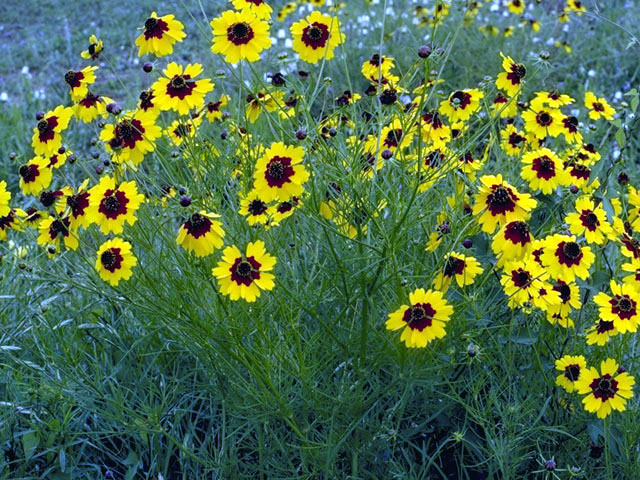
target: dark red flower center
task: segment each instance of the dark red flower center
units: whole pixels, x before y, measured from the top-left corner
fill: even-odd
[[[81,81],[84,77],[84,74],[82,72],[78,72],[72,71],[71,70],[66,73],[64,78],[66,83],[73,89],[73,88],[77,88],[81,86]]]
[[[636,315],[636,302],[627,295],[617,295],[610,300],[611,309],[612,313],[616,314],[620,319],[628,320]]]
[[[492,192],[487,197],[486,203],[492,215],[499,215],[504,214],[508,211],[512,211],[515,209],[518,198],[512,191],[510,188],[500,185],[493,185],[491,188]]]
[[[63,219],[57,219],[52,222],[49,228],[49,235],[51,240],[55,240],[60,234],[63,237],[67,237],[69,234],[68,225],[69,227],[69,221],[68,217]]]
[[[579,379],[580,373],[580,366],[577,364],[570,364],[572,365],[567,365],[565,368],[564,375],[569,381],[574,382]]]
[[[131,120],[124,120],[117,124],[114,130],[114,139],[119,146],[124,146],[131,149],[135,148],[135,143],[143,139],[142,135],[145,130],[140,121],[136,119]]]
[[[593,211],[589,210],[582,210],[580,217],[580,219],[584,227],[585,227],[590,231],[595,231],[600,224],[597,215]]]
[[[610,331],[614,329],[614,322],[612,321],[607,321],[603,319],[600,319],[597,324],[596,326],[596,330],[598,334],[602,334],[606,332]]]
[[[117,190],[116,191],[109,189],[105,192],[104,196],[99,205],[98,211],[110,219],[114,219],[119,216],[127,213],[127,205],[129,201],[124,192]]]
[[[248,23],[243,22],[239,22],[232,25],[227,29],[227,37],[229,41],[235,45],[243,45],[249,43],[253,39],[254,35],[254,31]]]
[[[430,303],[418,303],[405,310],[403,317],[403,321],[412,329],[422,331],[426,328],[432,325],[432,320],[436,312],[432,307]]]
[[[251,201],[248,206],[248,210],[250,214],[250,215],[257,216],[264,214],[267,210],[267,204],[261,200],[257,199],[252,201]]]
[[[526,74],[526,68],[521,64],[512,64],[510,72],[507,73],[507,79],[509,79],[513,85],[519,85]]]
[[[463,273],[465,265],[465,261],[461,259],[454,256],[450,255],[445,264],[443,275],[447,277],[453,277],[453,275],[460,275]]]
[[[329,30],[327,25],[317,22],[307,25],[303,30],[301,39],[305,45],[313,49],[324,48],[329,37]]]
[[[471,102],[471,96],[469,93],[461,91],[456,91],[450,96],[449,103],[456,109],[465,109]]]
[[[84,192],[79,194],[70,196],[66,199],[67,205],[71,208],[72,214],[74,218],[78,217],[84,214],[85,210],[89,205],[89,192]]]
[[[614,379],[608,373],[602,377],[594,379],[590,385],[592,392],[595,397],[604,401],[615,397],[616,393],[618,390],[618,382]]]
[[[571,289],[568,284],[559,279],[553,287],[554,290],[558,292],[563,304],[565,304],[570,300],[571,296]]]
[[[525,245],[531,241],[530,232],[529,228],[527,223],[522,221],[515,221],[510,223],[505,226],[505,239],[509,240],[514,244],[518,244]]]
[[[552,117],[548,112],[544,111],[540,112],[536,115],[536,120],[538,124],[545,127],[549,126],[553,122],[553,118]]]
[[[519,288],[524,289],[528,288],[532,284],[533,279],[530,273],[526,271],[521,268],[512,271],[512,281],[515,286]]]
[[[598,102],[594,102],[593,105],[593,109],[596,111],[600,112],[604,111],[604,107],[602,103]]]
[[[40,141],[45,143],[54,138],[55,134],[55,129],[58,124],[58,120],[56,116],[52,116],[47,118],[43,119],[38,122],[37,127],[39,138]]]
[[[255,280],[260,278],[260,270],[261,264],[255,260],[254,256],[250,256],[245,259],[241,258],[237,258],[231,268],[231,279],[239,285],[244,285],[248,286]]]
[[[112,273],[121,268],[122,267],[123,257],[121,253],[121,249],[113,247],[108,249],[107,249],[101,254],[100,259],[101,263],[104,268]]]
[[[182,100],[187,96],[191,94],[196,85],[196,81],[189,81],[191,78],[191,76],[187,74],[183,75],[176,75],[171,78],[167,85],[166,92],[170,97],[177,97]]]
[[[398,147],[399,144],[403,136],[403,129],[391,129],[387,134],[385,139],[383,143],[386,147],[394,148]]]
[[[195,213],[185,222],[184,226],[188,233],[194,238],[198,238],[206,234],[210,231],[212,223],[210,219],[204,215],[199,213]]]
[[[542,178],[548,180],[555,176],[555,164],[552,159],[545,155],[535,158],[532,163],[532,168],[536,173],[538,178]]]
[[[29,183],[34,182],[39,175],[39,169],[38,165],[34,164],[25,164],[20,167],[18,171],[24,183]]]
[[[169,31],[169,27],[167,23],[163,19],[150,17],[145,22],[145,28],[144,35],[146,40],[149,40],[151,38],[156,38],[161,39],[165,32]]]
[[[583,256],[583,254],[580,247],[577,243],[572,241],[568,242],[563,242],[559,243],[556,249],[555,254],[558,259],[559,263],[567,266],[578,265]]]
[[[287,157],[274,156],[267,165],[265,171],[265,178],[269,186],[273,188],[280,188],[283,184],[291,181],[290,179],[295,173],[292,165],[291,164],[291,158]]]

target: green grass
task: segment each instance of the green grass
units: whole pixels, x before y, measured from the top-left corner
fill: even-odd
[[[484,20],[465,26],[459,1],[444,24],[434,31],[412,25],[411,1],[394,2],[395,15],[384,15],[385,0],[374,6],[355,0],[339,13],[348,38],[333,60],[321,66],[295,65],[311,72],[307,81],[289,73],[287,89],[305,96],[307,105],[291,123],[281,119],[277,111],[248,126],[243,113],[244,97],[264,86],[264,73],[293,68],[292,52],[279,43],[258,62],[215,76],[225,63],[211,53],[208,21],[224,8],[216,2],[142,2],[39,2],[37,13],[31,5],[15,2],[4,12],[0,51],[0,91],[7,91],[11,101],[0,105],[0,178],[7,179],[17,206],[40,206],[37,198],[19,194],[17,166],[32,156],[30,141],[35,112],[68,102],[63,73],[84,64],[78,55],[94,31],[107,44],[96,88],[130,109],[139,91],[154,82],[166,58],[148,75],[136,63],[135,36],[149,12],[176,13],[190,35],[171,58],[182,64],[199,60],[216,85],[214,96],[229,93],[231,118],[225,124],[203,125],[199,138],[180,153],[164,138],[137,172],[127,172],[145,193],[156,199],[162,185],[186,186],[195,206],[221,214],[228,245],[262,239],[277,258],[276,287],[253,304],[223,298],[211,273],[221,254],[197,259],[176,244],[174,237],[187,212],[174,199],[163,209],[154,201],[141,208],[136,224],[124,230],[139,260],[132,279],[113,288],[101,280],[94,268],[96,249],[106,238],[94,227],[82,233],[80,250],[49,258],[31,230],[10,233],[10,240],[30,250],[19,259],[8,240],[0,244],[0,479],[289,479],[494,479],[545,478],[635,479],[639,470],[640,429],[637,398],[604,422],[583,410],[580,398],[555,386],[554,360],[564,354],[585,354],[591,366],[610,356],[638,378],[640,374],[636,336],[627,333],[601,348],[586,347],[582,332],[598,315],[592,296],[605,289],[622,261],[615,246],[598,247],[591,278],[580,284],[585,306],[574,314],[577,328],[565,330],[547,323],[543,313],[509,309],[500,285],[489,238],[463,210],[461,195],[452,208],[446,201],[461,176],[453,172],[426,192],[414,195],[415,176],[399,161],[389,161],[371,182],[343,168],[353,160],[344,126],[332,140],[320,140],[315,132],[320,119],[343,89],[362,92],[368,85],[359,72],[362,62],[379,51],[396,59],[398,74],[413,87],[425,72],[436,70],[443,80],[423,101],[431,109],[453,89],[482,86],[488,93],[500,66],[500,50],[528,66],[525,99],[538,90],[557,88],[580,101],[586,89],[611,99],[619,89],[638,86],[637,44],[627,49],[630,39],[621,27],[636,35],[639,16],[622,1],[584,3],[619,26],[588,14],[572,20],[566,33],[541,6],[534,10],[543,27],[537,35],[526,26],[508,38],[483,36],[477,28]],[[445,338],[419,350],[408,350],[383,324],[416,287],[429,288],[449,250],[461,251],[466,237],[486,272],[470,288],[450,287],[446,297],[456,309]],[[238,192],[248,192],[258,144],[303,144],[311,176],[302,208],[277,228],[250,228],[238,214]],[[596,144],[604,160],[593,170],[604,186],[596,193],[608,200],[621,194],[615,176],[625,170],[637,182],[638,142],[632,129],[620,159],[613,158],[615,126],[596,121],[592,130],[583,111],[585,137]],[[349,239],[318,213],[329,183],[336,181],[352,201],[340,209],[373,211],[383,199],[388,206],[357,239]],[[54,187],[92,177],[108,155],[93,139],[100,133],[96,123],[65,135],[79,160],[55,175]],[[537,238],[560,230],[574,201],[565,187],[560,195],[536,195],[539,205],[531,222]],[[343,110],[356,122],[354,135],[378,132],[401,108],[381,106],[373,96]],[[520,163],[508,157],[494,144],[482,173],[501,173],[521,191],[529,191],[519,175]],[[480,153],[500,127],[485,116],[455,148]],[[423,250],[442,210],[451,218],[452,230],[435,254]],[[251,130],[251,150],[238,155],[239,135],[221,139],[222,130],[231,130],[231,119]],[[429,33],[441,53],[421,62],[414,53]],[[360,34],[355,19],[366,12],[385,23]],[[546,38],[566,39],[573,47],[572,55],[544,44]],[[519,20],[484,11],[500,29]],[[607,447],[599,459],[589,457],[590,444]],[[303,127],[309,139],[298,143],[294,132]],[[624,107],[615,103],[624,123],[632,124]],[[549,472],[543,464],[554,457],[558,470]],[[34,90],[45,88],[46,99],[34,99]],[[375,116],[369,124],[360,120],[364,111]],[[171,116],[165,113],[158,122],[168,126]],[[218,156],[203,146],[205,141],[217,148]],[[281,28],[299,19],[295,12]],[[19,72],[28,64],[31,78]],[[232,173],[239,162],[242,175]]]

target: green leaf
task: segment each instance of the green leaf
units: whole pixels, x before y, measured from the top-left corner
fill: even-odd
[[[22,444],[25,457],[26,460],[29,460],[33,455],[40,442],[39,434],[35,431],[32,430],[27,432],[22,435]]]
[[[624,147],[626,143],[626,136],[625,132],[623,128],[619,128],[616,133],[615,135],[615,139],[618,144],[620,148]]]
[[[59,458],[60,468],[62,472],[65,472],[66,466],[66,454],[64,448],[61,448],[59,452]]]

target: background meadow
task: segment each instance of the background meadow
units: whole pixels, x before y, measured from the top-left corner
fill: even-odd
[[[638,478],[640,438],[637,395],[604,420],[584,410],[581,397],[556,385],[555,361],[565,355],[582,355],[596,368],[609,357],[637,377],[640,371],[635,333],[618,334],[603,346],[586,345],[586,331],[601,315],[593,297],[626,276],[619,240],[590,246],[596,257],[587,277],[579,280],[579,307],[571,309],[572,328],[551,324],[538,306],[510,305],[491,239],[470,210],[477,200],[481,176],[500,174],[520,192],[529,192],[538,203],[528,222],[536,239],[568,231],[565,219],[582,193],[597,198],[609,218],[635,222],[638,211],[629,186],[638,184],[637,102],[640,4],[629,0],[583,1],[586,12],[558,21],[566,1],[529,1],[523,14],[513,14],[502,0],[435,2],[350,0],[335,10],[335,2],[299,2],[283,21],[275,16],[286,3],[274,0],[270,32],[273,43],[258,62],[230,64],[211,52],[211,20],[233,6],[226,2],[22,2],[11,0],[0,9],[0,179],[6,180],[13,208],[42,208],[39,196],[21,193],[19,167],[34,156],[31,139],[37,113],[72,104],[64,73],[97,64],[95,91],[114,99],[125,112],[136,108],[140,92],[152,86],[168,63],[200,63],[216,88],[206,100],[229,96],[225,117],[200,124],[196,135],[178,146],[165,134],[137,169],[123,168],[100,141],[100,122],[115,123],[112,114],[88,124],[73,121],[63,140],[77,158],[55,171],[52,188],[96,182],[111,171],[135,182],[147,200],[121,236],[131,242],[137,261],[131,278],[112,287],[94,268],[97,248],[108,238],[95,225],[79,232],[80,248],[50,250],[37,242],[37,228],[11,229],[0,247],[0,479],[234,479],[238,478],[401,479]],[[563,112],[578,117],[583,137],[601,154],[590,174],[600,185],[576,194],[567,183],[546,194],[535,191],[521,176],[521,156],[508,156],[499,143],[507,121],[492,114],[496,75],[502,71],[501,52],[527,67],[516,120],[537,92],[557,90],[576,99]],[[225,247],[262,240],[276,260],[274,287],[253,303],[225,297],[212,273],[223,250],[198,258],[175,242],[181,223],[201,208],[221,215]],[[454,90],[481,89],[484,98],[440,169],[425,176],[415,165],[427,149],[418,129],[412,144],[393,153],[372,176],[358,163],[366,147],[355,138],[377,137],[395,119],[406,131],[416,119],[415,111],[434,111]],[[274,141],[303,147],[310,177],[296,212],[276,225],[250,226],[238,210],[252,188],[255,163]],[[475,257],[483,269],[470,285],[441,288],[453,311],[444,336],[419,349],[409,348],[384,324],[416,288],[432,289],[450,251]],[[311,65],[295,57],[289,27],[316,9],[339,20],[345,40],[332,59]],[[175,15],[188,35],[169,57],[139,56],[135,41],[151,11]],[[396,102],[386,106],[360,67],[375,54],[395,58],[393,73],[400,79]],[[299,103],[283,117],[283,103],[251,123],[247,115],[247,96],[275,90]],[[590,119],[583,100],[587,90],[607,99],[617,113],[614,121]],[[79,57],[93,33],[104,42],[104,51],[92,62]],[[482,168],[463,172],[456,158],[469,151]],[[433,234],[442,233],[444,218],[449,230],[434,251],[424,249]],[[347,106],[335,102],[346,89],[363,97]],[[156,121],[164,130],[178,116],[164,111]],[[450,5],[449,14],[432,22],[437,3]],[[424,78],[432,78],[433,86],[414,92]],[[418,57],[419,47],[430,44],[429,58]],[[285,77],[285,86],[272,81],[278,71]]]

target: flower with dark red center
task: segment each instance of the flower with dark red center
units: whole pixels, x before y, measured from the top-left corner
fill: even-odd
[[[89,208],[88,215],[90,219],[98,224],[105,235],[111,232],[118,234],[122,232],[125,223],[133,224],[136,220],[135,213],[144,198],[143,194],[138,194],[136,185],[134,181],[126,182],[117,185],[113,177],[105,176],[101,178],[100,182],[89,191]]]
[[[585,369],[581,377],[576,383],[576,388],[579,394],[588,395],[583,398],[583,403],[586,410],[590,412],[596,413],[599,418],[604,418],[613,410],[624,411],[627,399],[633,397],[633,387],[635,383],[635,379],[625,371],[620,373],[617,362],[612,359],[608,359],[601,362],[600,373],[594,368]]]
[[[589,273],[589,268],[592,264],[595,258],[594,254],[589,247],[579,245],[574,237],[559,234],[548,237],[545,242],[546,247],[541,259],[551,277],[555,279],[559,279],[568,283],[573,282],[576,277],[583,279],[588,277]]]
[[[200,109],[204,107],[206,94],[214,89],[214,86],[208,78],[196,80],[195,78],[201,74],[203,70],[202,65],[197,63],[189,64],[185,68],[172,61],[163,72],[164,76],[159,78],[151,87],[155,100],[156,105],[162,110],[173,110],[182,115],[186,115],[193,109]]]
[[[304,149],[299,146],[288,146],[279,142],[271,145],[257,162],[254,178],[254,188],[259,192],[261,200],[268,201],[276,199],[283,201],[288,200],[294,196],[301,196],[304,190],[303,185],[309,178],[309,174],[302,163],[304,155]]]
[[[235,63],[245,59],[251,62],[259,61],[261,51],[271,46],[271,40],[269,36],[269,24],[259,16],[247,9],[239,12],[228,10],[210,22],[213,33],[213,42],[212,49],[213,53],[219,53],[225,55],[226,62]]]
[[[293,40],[293,49],[299,54],[301,59],[310,63],[316,63],[326,56],[327,61],[333,58],[335,48],[344,41],[344,35],[340,31],[340,23],[337,17],[332,17],[324,15],[318,11],[313,11],[307,18],[293,24],[290,29]]]
[[[183,224],[179,230],[176,242],[187,250],[193,252],[196,256],[201,257],[211,254],[216,249],[222,247],[225,234],[221,223],[218,219],[220,215],[203,211],[192,214]]]
[[[173,51],[173,45],[177,42],[182,41],[186,36],[183,30],[183,24],[175,19],[174,15],[157,16],[156,12],[152,12],[149,18],[145,20],[142,34],[137,37],[135,43],[139,48],[138,56],[142,56],[146,54],[151,53],[159,57],[170,55]]]
[[[128,280],[132,275],[132,268],[137,264],[137,260],[132,251],[132,247],[130,243],[119,238],[115,238],[108,240],[101,245],[97,252],[95,267],[102,279],[115,286],[122,280]]]
[[[437,338],[442,338],[446,335],[445,326],[453,312],[453,308],[448,304],[440,291],[432,290],[417,289],[409,295],[410,305],[404,305],[394,312],[390,314],[386,323],[386,329],[393,330],[404,328],[401,338],[409,348],[416,347],[420,348],[425,347],[428,343]]]
[[[223,252],[222,259],[212,271],[213,276],[219,281],[222,295],[230,295],[231,300],[242,298],[249,302],[254,302],[260,295],[262,290],[270,290],[275,286],[274,277],[270,272],[276,264],[276,259],[266,252],[264,242],[258,241],[248,244],[245,255],[235,246],[227,247]]]

